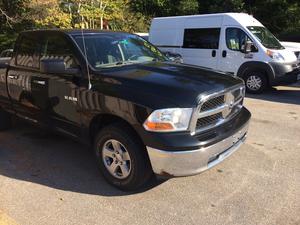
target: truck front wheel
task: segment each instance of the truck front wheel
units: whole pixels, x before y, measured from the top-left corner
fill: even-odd
[[[246,90],[248,93],[257,94],[261,93],[266,90],[266,89],[268,86],[268,81],[265,74],[259,71],[248,71],[243,77],[245,82]]]
[[[8,113],[0,108],[0,131],[3,131],[8,129],[11,128],[12,122],[11,114]]]
[[[100,130],[94,141],[94,150],[99,168],[105,179],[114,186],[122,190],[129,191],[135,190],[142,186],[150,179],[152,174],[153,174],[148,157],[146,153],[145,147],[134,132],[128,128],[125,124],[120,123],[118,124],[110,125]]]

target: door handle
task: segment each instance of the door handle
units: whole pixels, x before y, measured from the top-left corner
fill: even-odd
[[[224,59],[227,55],[227,52],[228,51],[224,50],[222,52],[222,56]]]
[[[216,57],[216,50],[213,50],[212,53],[212,57]]]
[[[8,78],[11,79],[18,79],[19,76],[17,75],[8,75]]]
[[[47,83],[45,81],[41,80],[33,80],[34,83],[41,85],[45,85]]]

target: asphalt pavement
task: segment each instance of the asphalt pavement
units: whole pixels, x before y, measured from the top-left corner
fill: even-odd
[[[76,224],[153,225],[164,224],[223,224],[296,225],[300,225],[300,84],[288,87],[278,87],[262,95],[248,95],[244,103],[251,112],[253,116],[246,144],[238,151],[222,163],[210,170],[196,176],[172,179],[165,181],[152,181],[151,186],[136,193],[126,193],[118,190],[108,185],[98,172],[92,153],[85,147],[64,137],[43,131],[22,123],[17,123],[12,130],[0,133],[0,225],[7,224],[41,224],[45,225]]]

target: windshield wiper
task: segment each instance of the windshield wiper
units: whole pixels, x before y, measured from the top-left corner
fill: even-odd
[[[284,49],[283,46],[279,46],[271,45],[268,46],[268,45],[265,46],[268,48],[277,50]]]
[[[117,65],[124,65],[133,64],[136,62],[130,61],[118,61],[114,64]]]
[[[124,65],[124,61],[119,61],[114,64],[116,65]]]
[[[155,62],[159,62],[160,60],[156,58],[155,58],[151,61]]]

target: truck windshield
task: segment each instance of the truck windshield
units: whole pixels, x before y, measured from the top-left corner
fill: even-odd
[[[276,38],[267,28],[258,26],[250,26],[248,27],[247,27],[253,35],[255,35],[262,44],[264,46],[267,48],[272,49],[284,49],[284,48]]]
[[[84,53],[84,42],[86,48],[87,58],[90,64],[95,68],[102,68],[142,63],[156,61],[166,61],[166,58],[158,49],[142,38],[141,38],[136,35],[129,34],[107,33],[103,33],[101,34],[84,34],[84,38],[80,35],[74,36],[75,40]]]

